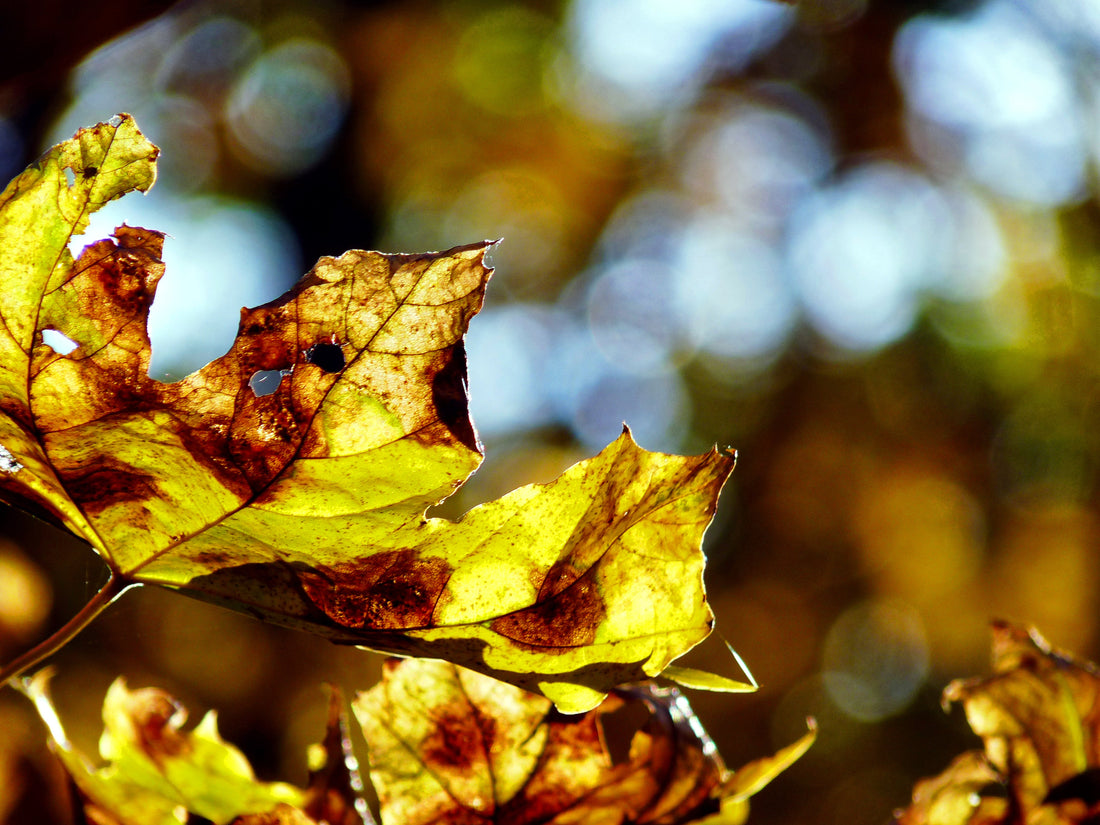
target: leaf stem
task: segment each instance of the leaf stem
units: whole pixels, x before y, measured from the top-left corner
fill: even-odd
[[[28,669],[41,663],[58,651],[102,613],[116,598],[136,583],[112,571],[109,578],[100,590],[86,603],[82,609],[54,633],[0,669],[0,688],[12,682]]]

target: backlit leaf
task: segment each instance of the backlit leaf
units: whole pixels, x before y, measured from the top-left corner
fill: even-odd
[[[997,622],[993,630],[993,676],[952,682],[944,691],[944,703],[962,702],[970,727],[982,738],[985,749],[960,755],[942,775],[918,783],[911,806],[897,815],[900,825],[982,825],[1078,823],[1095,822],[1100,813],[1100,675],[1095,666],[1054,649],[1034,630]]]
[[[197,814],[219,825],[235,820],[239,816],[301,806],[305,796],[301,790],[285,784],[258,782],[243,754],[220,737],[214,712],[207,713],[193,730],[183,730],[187,712],[166,692],[153,688],[131,691],[120,678],[109,689],[103,705],[104,731],[98,747],[105,766],[93,767],[70,743],[47,693],[47,674],[40,674],[27,682],[26,689],[47,725],[57,753],[75,783],[93,820],[117,821],[121,825],[180,825],[180,811]]]
[[[357,698],[353,706],[368,742],[372,782],[380,797],[382,825],[426,825],[430,823],[633,823],[742,822],[747,808],[743,801],[793,760],[791,749],[745,768],[759,780],[745,785],[727,770],[684,697],[677,690],[641,685],[619,688],[598,707],[582,715],[567,716],[556,711],[547,699],[443,662],[419,660],[388,661],[382,682]],[[608,748],[605,728],[611,715],[642,710],[645,721],[630,739],[628,752],[616,759]],[[805,750],[812,738],[812,733],[791,748]]]
[[[158,584],[341,642],[447,659],[543,693],[569,712],[589,710],[615,685],[654,676],[709,633],[712,619],[703,590],[700,542],[734,458],[717,452],[688,458],[646,452],[626,432],[602,452],[546,485],[531,485],[473,510],[457,522],[423,517],[427,508],[451,494],[481,462],[480,444],[468,415],[463,333],[481,305],[487,278],[484,243],[419,256],[356,251],[322,260],[283,298],[242,312],[238,336],[227,354],[176,384],[149,379],[148,310],[163,270],[160,232],[124,226],[71,259],[66,245],[104,201],[152,184],[157,151],[124,114],[55,148],[0,195],[0,460],[0,496],[43,513],[90,543],[122,581]],[[77,344],[69,353],[49,345],[51,329]]]
[[[311,751],[309,779],[303,811],[316,821],[336,825],[374,825],[362,796],[362,789],[358,763],[353,752],[349,736],[343,695],[337,688],[331,687],[325,738]]]

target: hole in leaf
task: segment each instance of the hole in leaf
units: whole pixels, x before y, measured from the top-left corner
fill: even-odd
[[[68,166],[63,169],[65,175],[68,187],[72,188],[75,184],[76,179],[74,170]]]
[[[23,466],[6,447],[0,444],[0,472],[12,474],[21,470]]]
[[[277,391],[284,375],[289,374],[289,370],[259,370],[252,375],[248,383],[253,392],[256,397],[262,397],[270,395]]]
[[[56,329],[44,329],[42,332],[42,339],[43,343],[51,348],[58,354],[64,356],[70,354],[80,345]]]
[[[330,373],[340,372],[346,364],[342,349],[337,343],[319,343],[310,347],[305,353],[306,360],[311,363]]]

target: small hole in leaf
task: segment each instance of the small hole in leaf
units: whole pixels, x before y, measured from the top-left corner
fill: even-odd
[[[341,346],[334,343],[318,343],[309,348],[304,355],[307,361],[319,367],[326,372],[333,373],[339,372],[345,367],[346,363]]]
[[[65,167],[63,171],[65,175],[68,187],[72,188],[75,184],[76,179],[74,170],[69,167]]]
[[[69,354],[75,350],[80,344],[72,340],[59,331],[54,329],[46,329],[42,331],[42,339],[43,343],[51,348],[58,354],[64,356]]]
[[[24,468],[23,465],[17,461],[11,452],[4,446],[0,444],[0,472],[12,474]]]
[[[249,386],[256,397],[261,397],[271,395],[277,391],[281,383],[282,378],[289,371],[279,370],[259,370],[253,374],[249,380]]]

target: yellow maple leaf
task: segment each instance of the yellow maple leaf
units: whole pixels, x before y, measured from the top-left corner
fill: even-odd
[[[735,459],[716,451],[690,458],[645,452],[625,433],[602,452],[548,484],[527,486],[469,512],[457,522],[425,518],[426,509],[452,493],[481,462],[481,449],[467,411],[463,333],[482,302],[488,276],[485,242],[421,256],[357,251],[322,260],[283,298],[242,312],[238,337],[225,355],[175,384],[149,379],[148,310],[163,269],[159,232],[124,226],[72,259],[67,244],[86,227],[88,215],[111,199],[153,185],[157,150],[123,114],[52,149],[6,188],[0,202],[0,496],[44,515],[86,540],[109,565],[112,580],[69,628],[77,629],[128,585],[154,583],[342,642],[449,660],[542,693],[568,712],[593,708],[614,685],[655,676],[710,632],[712,618],[703,590],[701,539]],[[69,353],[55,351],[43,336],[55,329],[78,345]],[[5,670],[7,677],[41,654],[34,651]],[[257,391],[257,380],[275,375],[279,386]]]

